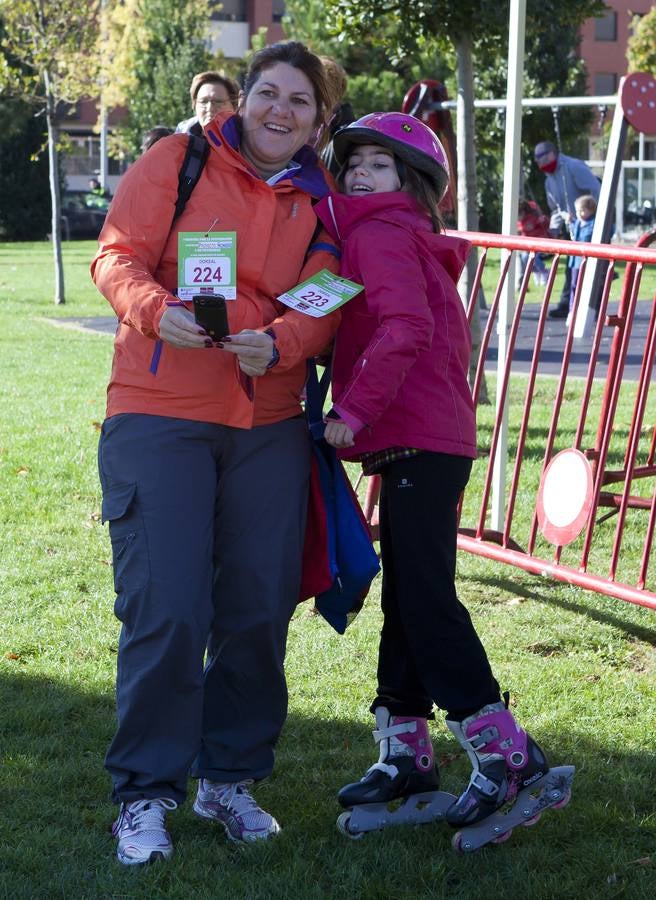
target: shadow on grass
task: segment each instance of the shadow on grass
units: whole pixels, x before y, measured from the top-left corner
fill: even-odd
[[[495,588],[509,594],[551,605],[576,614],[585,616],[602,624],[608,625],[621,631],[630,637],[656,647],[656,613],[650,612],[654,616],[652,628],[630,621],[613,612],[597,609],[593,605],[569,600],[555,594],[553,590],[564,585],[556,581],[552,582],[546,587],[542,576],[537,575],[533,576],[540,588],[533,590],[517,581],[501,577],[460,574],[457,579],[461,582]],[[531,577],[530,573],[522,573],[527,579]],[[590,594],[604,600],[603,596]]]
[[[344,721],[292,713],[283,731],[274,775],[254,789],[259,802],[278,816],[284,831],[275,841],[241,850],[228,843],[219,829],[193,816],[189,803],[168,818],[177,845],[172,863],[136,871],[118,866],[108,831],[113,813],[102,759],[114,726],[113,696],[78,690],[60,682],[20,674],[0,674],[1,748],[0,788],[6,813],[0,821],[0,897],[150,897],[311,898],[355,897],[373,898],[462,897],[471,898],[499,896],[500,884],[521,879],[530,897],[605,896],[609,877],[636,897],[648,897],[647,868],[640,863],[653,851],[653,757],[646,752],[625,751],[619,738],[612,747],[602,744],[591,734],[550,730],[537,736],[551,752],[554,763],[574,763],[577,768],[573,803],[564,811],[546,815],[538,831],[520,828],[510,844],[491,848],[474,857],[456,857],[450,850],[451,831],[441,824],[393,829],[352,842],[337,833],[335,792],[344,782],[359,778],[375,758],[370,721]],[[433,729],[436,758],[443,761],[443,788],[457,793],[464,785],[469,773],[467,761],[445,729]]]

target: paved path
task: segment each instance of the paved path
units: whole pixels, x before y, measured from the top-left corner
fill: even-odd
[[[115,316],[109,317],[66,317],[48,318],[47,321],[51,324],[57,327],[69,328],[80,331],[104,333],[114,335],[117,327],[117,320]]]
[[[566,338],[566,319],[547,319],[540,358],[539,374],[559,375]],[[639,301],[626,360],[624,377],[630,380],[637,380],[644,353],[652,301]],[[531,304],[524,307],[521,318],[513,362],[513,371],[529,372],[540,309],[538,304]],[[586,337],[574,340],[569,371],[569,375],[586,376],[593,339],[593,333]],[[605,327],[602,337],[595,377],[605,377],[614,329]],[[497,335],[495,330],[488,349],[486,369],[493,370],[497,359]],[[609,302],[609,315],[617,312],[618,302]],[[482,318],[482,328],[486,324]]]
[[[540,374],[559,375],[566,335],[566,321],[547,319],[542,350],[540,356]],[[637,379],[644,350],[651,306],[651,301],[639,301],[626,363],[625,378],[633,380]],[[533,342],[537,327],[539,308],[538,304],[529,304],[523,309],[512,371],[528,372],[532,355]],[[52,325],[114,335],[117,323],[116,317],[72,317],[47,319]],[[570,375],[582,376],[586,374],[592,340],[590,336],[575,341],[572,352]],[[597,369],[597,378],[605,375],[609,356],[613,329],[604,329]],[[497,359],[497,336],[495,331],[492,338],[487,357],[489,371],[493,370]],[[611,314],[617,311],[617,302],[611,302],[608,307]],[[482,312],[482,327],[484,327],[486,313]]]

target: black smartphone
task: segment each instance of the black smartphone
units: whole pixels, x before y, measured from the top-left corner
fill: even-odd
[[[203,328],[210,337],[216,341],[229,334],[229,325],[225,297],[221,295],[194,295],[192,299],[196,323]]]

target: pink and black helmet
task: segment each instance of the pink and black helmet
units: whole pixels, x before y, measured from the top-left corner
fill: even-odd
[[[429,127],[413,116],[396,112],[368,114],[337,131],[334,137],[333,146],[336,158],[340,165],[345,164],[354,144],[379,144],[386,147],[407,164],[427,174],[434,182],[440,199],[445,195],[450,175],[446,152],[435,134]]]

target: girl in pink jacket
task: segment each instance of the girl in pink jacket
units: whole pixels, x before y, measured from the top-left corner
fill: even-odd
[[[325,437],[346,459],[361,461],[365,475],[381,474],[380,537],[383,572],[382,595],[383,624],[378,657],[378,689],[370,711],[375,713],[380,757],[359,782],[343,786],[337,798],[348,810],[379,802],[380,827],[393,821],[385,803],[406,797],[407,814],[395,814],[394,821],[416,821],[412,795],[438,790],[439,778],[427,725],[434,704],[447,711],[447,724],[469,755],[474,773],[460,799],[450,798],[441,812],[452,826],[468,826],[485,819],[544,779],[549,769],[545,755],[508,710],[468,612],[456,596],[455,581],[458,500],[469,478],[476,447],[474,407],[467,379],[470,354],[470,331],[456,285],[470,246],[464,239],[444,235],[438,209],[449,179],[447,157],[433,132],[415,118],[398,113],[374,113],[338,131],[333,145],[342,168],[338,182],[344,193],[323,198],[314,208],[327,229],[342,245],[341,275],[364,285],[364,291],[344,307],[335,345],[333,365],[333,407],[326,417]],[[358,833],[354,814],[340,816],[341,827],[351,834]]]

